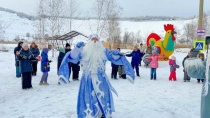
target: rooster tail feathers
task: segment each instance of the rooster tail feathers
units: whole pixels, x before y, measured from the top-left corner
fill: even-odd
[[[148,36],[147,41],[147,47],[150,43],[152,47],[153,45],[154,47],[155,42],[161,39],[161,38],[158,34],[154,33],[152,33]]]

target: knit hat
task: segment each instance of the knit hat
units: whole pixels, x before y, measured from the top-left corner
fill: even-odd
[[[200,51],[194,48],[190,50],[190,53],[192,57],[197,57]]]
[[[21,41],[18,43],[18,47],[22,47],[20,45],[24,43]]]
[[[157,52],[153,49],[152,52],[152,54]]]
[[[93,34],[89,36],[89,40],[93,40],[91,39],[96,38],[99,40],[100,40],[99,36],[97,34]]]
[[[171,56],[171,60],[176,60],[176,57],[175,56]]]
[[[60,48],[59,51],[60,52],[65,53],[65,49],[64,48]]]
[[[43,52],[47,54],[49,50],[48,48],[43,48],[42,52]]]
[[[138,46],[136,45],[135,44],[134,49],[138,49]]]
[[[66,43],[66,47],[69,47],[71,45],[68,43]]]
[[[22,44],[22,48],[26,47],[27,46],[29,45],[25,42]]]

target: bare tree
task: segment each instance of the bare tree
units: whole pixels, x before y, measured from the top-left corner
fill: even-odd
[[[93,13],[96,18],[96,21],[94,26],[96,26],[96,33],[100,35],[101,36],[107,37],[108,40],[107,41],[112,45],[109,47],[113,48],[115,42],[120,42],[120,34],[121,32],[119,24],[119,14],[121,10],[121,9],[117,4],[115,0],[96,0],[95,4],[94,5]]]
[[[0,39],[3,38],[4,30],[3,26],[3,22],[1,20],[0,23]]]
[[[2,39],[4,39],[4,34],[6,29],[9,28],[10,24],[7,24],[2,21],[0,21],[0,39],[4,40]]]
[[[196,39],[197,33],[196,35],[197,23],[196,22],[192,20],[191,22],[186,24],[184,27],[184,32],[183,37],[185,38],[187,45],[193,45],[193,41]]]
[[[123,41],[123,47],[126,48],[127,48],[127,45],[130,39],[130,33],[127,31],[124,32]]]
[[[142,38],[141,31],[139,30],[135,33],[135,37],[134,42],[136,45],[140,45],[141,41],[142,43]]]
[[[115,47],[114,46],[114,44],[115,44],[121,40],[120,36],[121,34],[121,30],[119,24],[119,22],[116,16],[116,14],[113,14],[112,18],[111,16],[107,23],[105,32],[103,33],[107,35],[105,36],[107,36],[109,40],[106,40],[111,44],[111,48]]]
[[[50,36],[51,37],[52,37],[51,43],[52,45],[52,57],[54,57],[55,49],[55,43],[56,43],[54,39],[55,36],[59,36],[60,34],[60,30],[61,32],[62,25],[61,21],[62,21],[60,18],[62,15],[64,3],[63,0],[47,0],[47,3],[46,3],[48,7],[46,9],[46,13],[48,17],[49,22],[48,26],[49,28],[49,32],[48,32]]]
[[[17,35],[14,40],[15,41],[17,42],[20,41],[20,37],[21,36]]]
[[[28,37],[28,41],[30,37],[30,33],[28,33],[30,32],[26,33],[26,37]]]
[[[135,39],[135,35],[134,32],[130,32],[130,37],[127,43],[127,44],[131,46],[136,45]]]
[[[94,13],[92,13],[95,18],[96,16],[96,33],[100,35],[102,35],[102,33],[103,33],[106,22],[105,17],[106,19],[107,4],[107,0],[96,0],[94,3],[93,11],[92,12]],[[90,27],[91,31],[93,28],[94,27]]]
[[[181,38],[177,41],[181,44],[185,44],[186,42],[187,41],[183,38]]]
[[[46,33],[49,28],[48,28],[49,26],[47,20],[48,22],[47,18],[48,20],[47,12],[47,8],[49,7],[47,3],[49,1],[47,0],[39,0],[38,6],[37,9],[37,14],[38,22],[36,21],[35,20],[34,25],[36,28],[36,33],[34,37],[35,40],[41,42],[46,41],[45,37],[44,37]]]
[[[67,4],[68,10],[67,10],[69,17],[68,15],[69,19],[68,17],[69,21],[69,31],[72,31],[73,18],[77,16],[78,10],[79,6],[78,8],[79,4],[78,5],[77,0],[69,0],[68,6]]]
[[[210,13],[204,13],[203,18],[203,27],[206,31],[206,35],[210,35]],[[204,37],[203,38],[204,40]]]

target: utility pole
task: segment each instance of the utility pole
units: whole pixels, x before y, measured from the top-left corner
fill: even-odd
[[[199,14],[198,25],[198,29],[201,28],[203,28],[203,12],[204,0],[200,0],[199,9]],[[202,36],[200,35],[199,34],[197,39],[200,40],[202,39]]]

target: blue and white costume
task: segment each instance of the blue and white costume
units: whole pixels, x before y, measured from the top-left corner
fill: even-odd
[[[64,78],[68,78],[68,67],[67,63],[81,60],[82,70],[83,68],[83,73],[81,79],[80,87],[79,91],[78,98],[77,110],[78,118],[99,118],[103,115],[107,118],[111,118],[112,112],[114,112],[115,111],[113,98],[112,93],[113,91],[117,96],[117,93],[113,87],[111,85],[105,72],[105,65],[107,60],[108,60],[117,65],[123,65],[125,68],[126,73],[129,77],[128,79],[132,82],[134,82],[135,77],[133,68],[132,68],[130,64],[127,60],[124,55],[123,55],[117,50],[113,50],[111,51],[103,47],[102,43],[98,42],[94,43],[93,41],[89,41],[85,46],[82,52],[83,47],[81,42],[77,44],[77,46],[70,52],[64,57],[63,61],[59,70],[59,74],[60,80],[61,80],[65,83],[67,83]],[[99,39],[97,35],[91,35],[89,39],[95,38]]]
[[[210,65],[210,56],[209,54],[206,61],[200,61],[202,60],[197,57],[191,58],[186,59],[185,64],[185,69],[190,77],[195,78],[200,78],[205,79],[205,82],[204,82],[202,90],[201,103],[200,118],[209,118],[210,116],[210,89],[209,91],[210,87],[210,69],[209,71]]]

